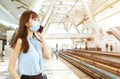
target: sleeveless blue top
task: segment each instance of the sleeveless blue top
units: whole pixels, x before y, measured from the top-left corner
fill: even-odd
[[[27,39],[29,44],[29,48],[27,53],[20,52],[18,59],[18,71],[20,75],[20,76],[25,75],[30,75],[30,76],[39,74],[43,72],[43,59],[42,52],[42,48],[39,42],[35,37],[33,38],[32,38],[28,36]]]

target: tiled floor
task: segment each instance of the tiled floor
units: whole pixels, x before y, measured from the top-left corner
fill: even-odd
[[[8,60],[5,60],[4,62],[0,60],[0,79],[12,79],[8,71]]]
[[[80,74],[83,76],[81,78],[75,75],[75,73],[70,70],[70,68],[65,65],[62,61],[58,59],[59,60],[55,59],[51,59],[49,60],[45,60],[44,63],[44,70],[48,78],[49,79],[91,79],[85,76],[86,75]],[[0,60],[0,79],[12,79],[9,73],[8,72],[7,68],[8,64],[8,60],[5,60],[5,62],[1,62]],[[83,77],[85,78],[82,78]]]
[[[53,61],[49,60],[51,61],[46,61],[45,64],[44,68],[45,66],[45,73],[47,74],[48,78],[49,79],[78,79],[80,78],[76,76],[68,67],[59,60],[51,60]]]

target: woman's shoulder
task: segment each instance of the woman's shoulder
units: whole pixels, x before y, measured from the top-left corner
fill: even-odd
[[[14,47],[12,48],[12,52],[16,54],[17,55],[20,53],[22,44],[22,39],[18,38],[16,42]]]
[[[20,38],[17,39],[17,44],[22,44],[22,39]]]

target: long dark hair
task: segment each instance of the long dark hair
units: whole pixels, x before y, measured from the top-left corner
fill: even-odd
[[[10,46],[11,44],[11,48],[15,48],[16,43],[18,38],[20,38],[22,40],[22,44],[21,51],[23,51],[23,53],[27,53],[28,49],[29,49],[29,45],[27,39],[28,31],[27,33],[27,28],[25,24],[28,22],[29,22],[30,17],[32,16],[32,20],[34,18],[38,18],[38,15],[34,12],[30,10],[28,10],[24,12],[23,13],[20,18],[18,31],[13,40],[12,39]]]

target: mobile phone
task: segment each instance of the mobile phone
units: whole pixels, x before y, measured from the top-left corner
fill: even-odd
[[[41,24],[40,27],[38,31],[38,32],[42,33],[43,29],[43,26]]]

